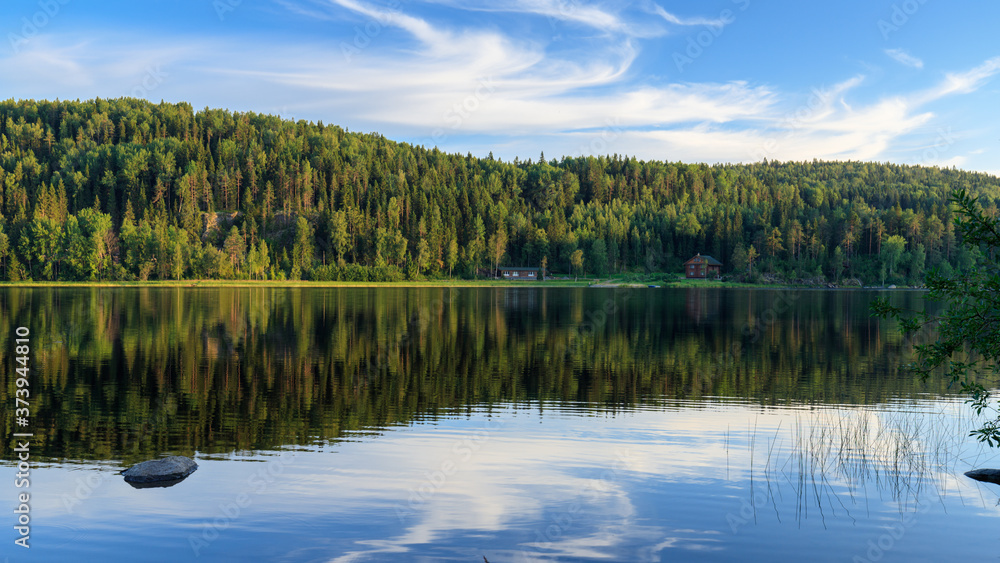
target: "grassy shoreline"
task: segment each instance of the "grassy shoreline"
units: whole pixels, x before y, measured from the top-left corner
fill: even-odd
[[[595,279],[552,279],[541,281],[492,280],[433,280],[386,282],[315,281],[275,280],[202,280],[106,281],[59,282],[43,281],[19,282],[0,282],[0,287],[162,287],[166,288],[225,287],[432,287],[547,287],[565,288],[580,287],[613,288],[617,287],[646,288],[651,285],[661,288],[729,288],[762,289],[790,288],[803,289],[862,289],[857,287],[836,287],[788,284],[756,284],[717,280],[673,279],[652,278],[646,281],[617,278]],[[898,289],[913,289],[905,286]]]

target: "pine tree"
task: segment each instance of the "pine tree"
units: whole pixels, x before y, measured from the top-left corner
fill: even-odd
[[[312,241],[312,229],[307,219],[299,215],[296,224],[295,241],[293,246],[292,259],[292,270],[291,279],[301,279],[304,274],[308,274],[312,269],[314,252]]]

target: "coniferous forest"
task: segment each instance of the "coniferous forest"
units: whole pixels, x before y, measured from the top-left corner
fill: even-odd
[[[865,284],[920,283],[926,270],[937,268],[946,273],[975,268],[980,254],[963,246],[955,233],[950,195],[960,187],[979,198],[989,216],[998,217],[1000,179],[992,175],[942,168],[861,162],[798,162],[712,165],[640,160],[623,155],[502,160],[446,153],[319,123],[283,120],[278,116],[207,109],[195,113],[192,106],[124,98],[109,101],[0,101],[0,280],[65,280],[286,279],[372,281],[474,276],[479,269],[500,265],[542,267],[549,273],[599,275],[681,271],[682,262],[699,252],[722,260],[725,274],[752,281],[769,272],[784,278],[860,279]]]

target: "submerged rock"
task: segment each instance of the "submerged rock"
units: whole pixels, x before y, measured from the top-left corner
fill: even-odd
[[[966,476],[976,480],[998,484],[1000,484],[1000,469],[981,468],[965,472]]]
[[[122,472],[125,480],[134,486],[138,484],[157,483],[150,486],[170,486],[179,482],[195,471],[199,465],[191,459],[181,456],[170,456],[162,459],[148,461],[137,464]]]
[[[144,482],[130,481],[126,481],[131,487],[136,489],[155,488],[164,488],[171,487],[185,480],[188,477],[181,477],[183,478],[160,481]]]

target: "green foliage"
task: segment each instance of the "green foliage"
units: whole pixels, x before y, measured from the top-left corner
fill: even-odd
[[[901,235],[892,235],[882,243],[882,258],[885,266],[890,277],[895,276],[895,270],[903,255],[906,244],[906,240]]]
[[[295,239],[292,254],[292,272],[290,279],[295,280],[302,279],[302,273],[307,273],[312,270],[314,254],[313,249],[313,238],[312,229],[306,218],[299,216],[296,223]]]
[[[582,249],[576,249],[571,255],[571,263],[577,276],[579,276],[583,267],[584,263],[584,258]]]
[[[6,254],[0,253],[4,279],[13,279],[11,264],[18,264],[17,275],[48,280],[202,277],[264,278],[285,275],[309,278],[316,262],[416,268],[419,275],[469,274],[486,265],[536,266],[544,256],[554,272],[570,272],[574,251],[583,250],[586,266],[594,272],[679,272],[681,263],[696,253],[741,258],[724,266],[724,272],[757,272],[757,256],[736,256],[739,247],[762,255],[764,268],[777,272],[817,272],[876,280],[886,263],[885,244],[892,237],[903,237],[906,249],[886,274],[917,284],[924,269],[973,271],[983,256],[958,245],[948,196],[957,185],[981,200],[987,213],[995,212],[1000,196],[1000,181],[994,176],[948,169],[855,162],[796,162],[714,166],[639,160],[621,155],[568,157],[541,162],[482,159],[389,141],[380,135],[351,133],[335,126],[286,121],[271,115],[210,110],[194,112],[191,106],[124,98],[109,101],[0,101],[0,222],[8,239]],[[217,264],[211,247],[227,256],[229,264]],[[92,223],[88,213],[103,215],[111,222]],[[231,238],[235,226],[244,242]]]
[[[457,263],[459,255],[459,247],[456,239],[453,238],[449,243],[447,254],[447,263],[449,270],[449,276],[451,276],[454,269],[454,267]]]
[[[346,214],[342,211],[338,211],[332,214],[332,225],[330,231],[330,241],[339,261],[346,260],[347,251],[350,246],[350,237],[348,233]]]
[[[981,254],[989,259],[980,261],[978,268],[951,272],[933,271],[927,276],[928,300],[946,303],[944,313],[936,316],[925,312],[907,312],[892,306],[885,300],[877,300],[872,306],[874,312],[881,317],[898,319],[904,333],[916,342],[929,331],[937,332],[931,342],[915,344],[916,360],[907,367],[924,378],[941,369],[952,383],[960,383],[962,391],[970,396],[968,401],[979,416],[985,411],[997,413],[995,417],[969,434],[993,446],[1000,446],[1000,410],[990,407],[991,392],[982,384],[986,376],[1000,374],[1000,263],[1000,222],[995,213],[986,212],[974,197],[961,188],[954,193],[953,200],[957,208],[956,228],[970,254]]]
[[[246,254],[246,245],[243,237],[238,228],[234,225],[231,229],[223,245],[223,249],[229,260],[234,271],[238,270],[243,264]]]
[[[608,260],[606,243],[603,238],[599,238],[594,241],[591,249],[591,253],[589,261],[593,273],[598,276],[602,276],[606,273]]]
[[[368,267],[356,264],[346,264],[344,265],[331,265],[317,266],[313,272],[313,280],[320,281],[369,282],[396,282],[403,281],[408,278],[397,266],[382,266]]]
[[[747,272],[750,262],[750,256],[749,256],[746,248],[740,242],[733,251],[732,260],[732,266],[734,271],[741,274]]]
[[[9,239],[3,229],[2,223],[0,223],[0,267],[5,267],[4,261],[8,255],[9,251]]]

